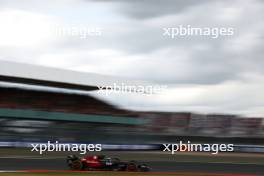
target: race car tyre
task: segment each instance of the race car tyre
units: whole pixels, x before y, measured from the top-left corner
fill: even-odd
[[[76,170],[82,170],[83,169],[83,165],[81,161],[79,160],[74,160],[76,161],[72,161],[71,166],[70,164],[71,169]]]
[[[138,171],[137,164],[134,162],[132,161],[128,163],[127,167],[127,171],[131,172],[135,172]]]

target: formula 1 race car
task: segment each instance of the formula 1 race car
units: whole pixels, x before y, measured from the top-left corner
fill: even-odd
[[[121,160],[117,158],[109,158],[102,155],[87,156],[83,158],[80,158],[74,155],[69,155],[67,158],[67,165],[73,170],[82,170],[101,171],[120,171],[139,172],[146,172],[150,170],[150,168],[145,164],[139,164],[135,161],[129,161],[127,162],[123,161],[119,161]]]

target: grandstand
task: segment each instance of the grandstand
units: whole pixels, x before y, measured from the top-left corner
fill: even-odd
[[[87,140],[99,140],[106,141],[112,138],[104,139],[105,134],[110,133],[130,132],[137,125],[146,123],[143,119],[139,119],[137,114],[131,111],[121,109],[107,102],[103,101],[91,96],[90,92],[98,90],[98,86],[107,86],[116,83],[138,84],[138,82],[129,82],[120,78],[106,76],[95,74],[85,73],[25,64],[0,61],[0,124],[1,128],[0,133],[1,135],[0,140],[4,141],[15,140],[43,140],[51,138],[55,140],[76,140],[80,141]]]
[[[155,112],[151,111],[147,112],[134,111],[122,109],[110,103],[97,98],[91,92],[97,91],[99,86],[108,86],[114,83],[132,85],[146,84],[145,82],[125,80],[121,78],[89,73],[84,73],[60,69],[24,64],[0,61],[0,141],[45,141],[49,140],[72,141],[87,141],[111,143],[153,143],[162,141],[167,142],[173,142],[175,138],[180,139],[204,142],[208,142],[217,140],[235,143],[251,143],[262,144],[264,131],[264,122],[263,118],[247,118],[236,115],[224,114],[202,114],[187,112]]]

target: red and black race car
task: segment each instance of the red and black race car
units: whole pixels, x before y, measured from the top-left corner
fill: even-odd
[[[120,171],[139,172],[145,172],[150,170],[150,168],[145,164],[139,164],[135,161],[127,161],[129,162],[122,161],[121,162],[119,158],[110,158],[103,155],[85,156],[84,158],[80,158],[74,155],[69,155],[67,158],[67,165],[73,170],[86,170],[105,171]]]

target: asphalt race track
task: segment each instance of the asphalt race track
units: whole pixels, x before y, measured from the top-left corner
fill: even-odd
[[[259,164],[244,164],[222,163],[210,163],[188,162],[166,161],[149,161],[145,163],[151,167],[153,172],[185,172],[194,173],[198,172],[205,173],[215,173],[242,174],[249,174],[264,175],[264,169],[263,165]],[[21,170],[68,170],[66,163],[64,158],[0,158],[0,171],[6,170],[10,170],[14,171]]]

